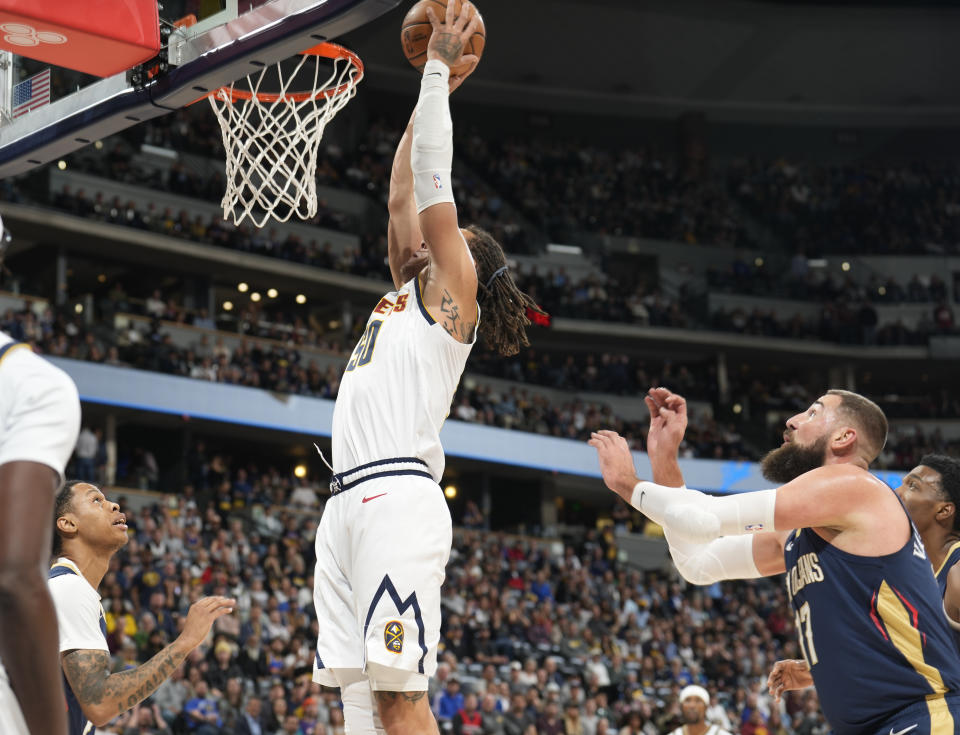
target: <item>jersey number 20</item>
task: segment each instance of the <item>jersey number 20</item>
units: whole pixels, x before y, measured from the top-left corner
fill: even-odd
[[[369,323],[357,344],[347,365],[345,372],[349,372],[353,370],[357,367],[361,367],[367,364],[371,361],[377,338],[382,325],[382,320],[377,320]]]

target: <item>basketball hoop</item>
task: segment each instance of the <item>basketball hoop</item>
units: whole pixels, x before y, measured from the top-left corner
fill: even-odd
[[[248,89],[238,89],[235,84],[223,87],[208,96],[220,125],[226,153],[226,191],[222,200],[224,219],[232,219],[237,225],[247,216],[259,228],[270,218],[284,223],[294,214],[305,220],[317,214],[316,173],[318,149],[326,124],[353,98],[364,71],[362,60],[351,51],[333,43],[324,42],[301,53],[295,67],[288,73],[279,64],[264,67],[246,77]],[[310,73],[312,63],[313,91],[291,92],[289,88],[300,72]],[[261,91],[266,73],[274,68],[280,89],[275,92]],[[333,60],[333,69],[327,80],[321,82],[320,71],[324,59]]]

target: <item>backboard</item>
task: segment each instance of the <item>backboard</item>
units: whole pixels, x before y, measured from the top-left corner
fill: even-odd
[[[326,40],[331,40],[371,21],[400,4],[400,0],[163,0],[160,5],[161,49],[157,57],[141,65],[102,79],[0,51],[0,178],[18,174],[57,159],[78,148],[149,119],[159,117],[191,103],[265,65],[273,64]],[[13,87],[30,78],[34,90],[49,84],[49,101],[13,117]],[[23,86],[18,91],[18,99],[23,102]]]

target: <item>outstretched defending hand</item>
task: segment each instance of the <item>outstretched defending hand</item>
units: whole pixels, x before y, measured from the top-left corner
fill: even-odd
[[[647,440],[647,451],[651,458],[674,458],[683,439],[687,425],[687,409],[685,399],[665,388],[651,388],[644,400],[650,413],[651,420]]]
[[[206,637],[216,619],[232,612],[236,604],[236,599],[215,596],[201,598],[190,607],[183,629],[178,638],[179,642],[191,650],[197,647]]]
[[[477,29],[480,20],[474,5],[470,2],[463,3],[459,16],[455,17],[455,2],[447,2],[444,21],[439,20],[433,9],[427,7],[427,15],[432,27],[432,34],[427,45],[427,60],[440,60],[450,67],[466,62],[471,62],[472,66],[467,74],[459,75],[460,81],[457,86],[472,72],[479,60],[475,55],[463,56],[463,47]]]
[[[588,444],[597,450],[601,472],[606,486],[619,495],[629,504],[631,500],[634,487],[639,480],[636,476],[633,458],[626,440],[614,431],[604,430],[592,433]]]
[[[778,703],[783,692],[802,689],[812,686],[814,682],[805,660],[781,660],[776,662],[767,682],[769,692]]]

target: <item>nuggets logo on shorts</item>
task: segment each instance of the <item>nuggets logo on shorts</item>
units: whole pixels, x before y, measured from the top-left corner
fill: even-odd
[[[402,653],[404,635],[404,631],[402,623],[398,621],[391,621],[385,625],[384,638],[385,646],[388,651],[397,654]]]

